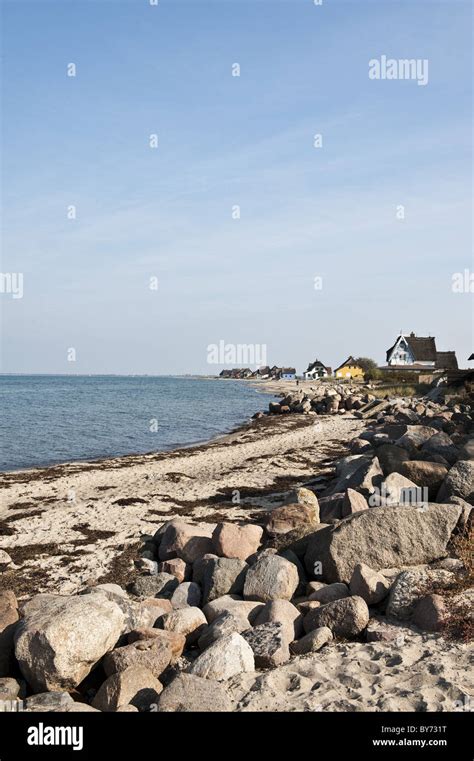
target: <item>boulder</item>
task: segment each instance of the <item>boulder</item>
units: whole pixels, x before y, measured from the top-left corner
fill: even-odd
[[[443,628],[447,615],[446,605],[443,596],[436,594],[431,594],[418,600],[414,607],[412,621],[418,628],[424,631],[435,632],[439,631]]]
[[[225,522],[217,524],[212,535],[212,543],[215,554],[221,557],[234,558],[245,560],[257,551],[261,541],[263,530],[260,526],[250,524],[243,526]]]
[[[437,433],[436,429],[430,426],[418,426],[408,425],[405,432],[396,442],[397,445],[405,449],[412,454],[416,454],[416,451],[430,438]]]
[[[14,665],[14,635],[19,617],[17,602],[15,594],[10,590],[0,592],[0,677],[8,676],[13,673]]]
[[[163,561],[158,564],[158,572],[166,573],[175,576],[180,584],[181,583],[189,579],[191,566],[187,564],[180,558],[174,558],[169,560]]]
[[[329,521],[338,520],[343,517],[343,509],[345,494],[346,493],[338,491],[331,495],[328,495],[320,498],[319,502],[320,510],[320,519],[322,523],[328,523]]]
[[[393,472],[384,480],[381,486],[381,495],[374,495],[373,502],[388,506],[399,505],[421,506],[426,500],[423,499],[425,495],[423,489],[399,473]]]
[[[241,559],[235,558],[218,557],[207,562],[204,570],[202,582],[203,588],[203,600],[205,604],[221,597],[227,594],[241,594],[244,588],[244,584],[248,567],[247,563]]]
[[[350,591],[351,595],[359,596],[369,605],[375,605],[382,601],[388,594],[390,587],[390,582],[381,574],[363,563],[360,563],[355,566],[350,582]]]
[[[385,477],[396,471],[397,472],[402,472],[401,468],[404,462],[409,461],[410,457],[407,450],[395,444],[385,443],[377,448],[377,457]]]
[[[305,561],[307,572],[315,577],[315,571],[322,567],[322,579],[329,582],[341,581],[349,584],[355,566],[363,560],[369,567],[376,571],[386,568],[430,563],[446,556],[446,548],[462,511],[459,505],[429,503],[423,510],[411,507],[379,507],[360,512],[340,522],[337,526],[324,529],[315,533],[309,541]]]
[[[23,608],[24,615],[15,633],[15,652],[21,671],[35,692],[61,689],[72,689],[78,685],[105,654],[114,647],[124,629],[125,615],[118,605],[100,594],[69,596],[42,594],[31,599]]]
[[[202,528],[177,519],[169,522],[161,538],[159,549],[159,559],[163,561],[179,557],[186,563],[192,563],[198,558],[208,553],[212,552],[212,529],[206,526]]]
[[[292,643],[291,642],[290,649],[293,655],[302,655],[316,652],[333,639],[331,629],[326,626],[322,626],[309,632],[299,640]]]
[[[266,531],[271,536],[285,534],[296,531],[308,533],[319,523],[319,507],[315,508],[313,505],[301,504],[289,504],[273,509],[269,515],[266,525]]]
[[[307,633],[324,626],[328,627],[335,636],[347,638],[354,637],[361,633],[366,627],[369,621],[369,611],[366,603],[361,597],[355,596],[351,596],[327,604],[315,609],[309,611],[304,619],[304,628]]]
[[[318,508],[318,499],[315,493],[311,489],[304,487],[299,487],[289,492],[284,500],[284,504],[291,505],[296,504],[303,505],[314,508],[315,513],[317,514]]]
[[[441,431],[429,438],[421,447],[422,452],[432,455],[441,455],[448,463],[453,464],[456,462],[458,455],[458,450],[449,435]]]
[[[441,486],[437,498],[439,502],[453,497],[458,497],[473,505],[474,503],[474,460],[459,460],[448,472],[442,485]]]
[[[360,466],[345,482],[344,487],[346,490],[350,488],[359,490],[363,495],[367,497],[378,489],[383,479],[383,472],[381,468],[377,457],[374,457],[371,461]]]
[[[412,617],[417,601],[431,591],[432,586],[448,587],[453,583],[455,576],[447,570],[426,568],[421,567],[402,571],[396,578],[390,590],[386,612],[387,617],[405,621]]]
[[[256,668],[274,668],[288,661],[290,656],[289,647],[290,640],[287,638],[284,626],[280,623],[274,622],[268,622],[256,626],[245,631],[241,635],[250,646],[254,654],[255,664]]]
[[[395,642],[402,634],[399,627],[388,624],[384,621],[375,618],[371,618],[365,632],[367,642]]]
[[[93,587],[90,587],[79,593],[86,595],[100,595],[117,604],[122,611],[125,617],[123,629],[123,634],[136,627],[152,625],[160,613],[154,606],[158,602],[153,599],[144,599],[137,602],[129,597],[126,591],[116,584],[100,584]]]
[[[255,670],[254,656],[251,647],[239,633],[232,633],[218,639],[200,655],[188,669],[189,673],[209,679],[226,680],[238,674],[245,672],[251,672]]]
[[[240,633],[249,628],[250,624],[247,616],[242,612],[224,612],[204,629],[198,641],[199,650],[204,650],[221,637],[235,632]]]
[[[186,712],[198,713],[205,712],[228,712],[232,710],[232,703],[223,685],[217,681],[186,673],[180,673],[164,690],[158,699],[157,712],[181,713]]]
[[[301,635],[303,628],[303,617],[300,611],[289,600],[280,600],[268,601],[258,613],[254,622],[254,626],[258,626],[267,623],[278,623],[283,626],[285,637],[289,643]]]
[[[353,489],[349,488],[346,492],[343,499],[342,506],[341,517],[346,517],[355,513],[368,509],[368,505],[367,501],[363,495]]]
[[[198,607],[185,607],[172,612],[163,616],[162,625],[164,630],[181,634],[185,636],[187,645],[193,644],[200,636],[204,628],[207,624],[206,618],[203,612]]]
[[[130,592],[139,597],[161,597],[165,599],[170,599],[179,585],[179,582],[175,575],[161,572],[156,575],[150,576],[141,576],[134,580],[130,586]]]
[[[205,569],[208,563],[212,560],[217,559],[218,555],[208,553],[201,558],[200,558],[195,561],[192,566],[192,580],[196,583],[202,586],[203,582],[204,575]]]
[[[182,654],[185,646],[186,640],[184,635],[178,632],[148,627],[147,628],[137,629],[130,632],[127,637],[128,644],[132,644],[136,642],[154,639],[159,640],[167,645],[171,649],[172,657],[171,663],[176,661]]]
[[[266,602],[278,599],[290,600],[294,594],[299,582],[298,571],[295,565],[279,555],[261,555],[256,562],[247,572],[244,587],[244,599]]]
[[[170,644],[159,638],[151,638],[144,640],[139,640],[133,643],[116,649],[106,654],[103,660],[103,667],[106,675],[109,676],[115,673],[121,672],[130,667],[141,666],[145,667],[158,679],[163,672],[172,661],[173,655]]]
[[[367,454],[372,452],[372,448],[371,444],[367,441],[361,438],[356,438],[351,441],[350,446],[350,450],[352,454]]]
[[[419,486],[428,489],[428,498],[434,500],[443,481],[447,474],[447,468],[439,463],[419,460],[411,460],[403,463],[399,471],[404,476]]]
[[[312,592],[309,597],[309,601],[317,601],[323,605],[349,596],[349,589],[347,585],[343,583],[331,583],[323,586],[318,590]]]
[[[182,582],[175,590],[171,598],[171,603],[174,609],[186,607],[199,607],[201,603],[201,588],[196,582]]]
[[[139,665],[135,665],[109,676],[101,686],[92,702],[92,706],[98,710],[107,712],[116,711],[118,707],[127,704],[131,704],[139,710],[148,710],[152,704],[156,704],[159,695],[163,688],[158,679],[146,667]]]
[[[203,611],[209,624],[225,612],[240,615],[245,615],[249,620],[252,625],[258,613],[263,607],[262,602],[243,600],[236,595],[225,595],[209,603],[204,606]]]
[[[72,697],[66,692],[58,690],[52,690],[54,691],[43,692],[27,697],[24,702],[25,709],[29,712],[50,712],[63,711],[74,702]]]

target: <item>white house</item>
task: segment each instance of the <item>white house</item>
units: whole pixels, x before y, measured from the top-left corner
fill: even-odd
[[[329,376],[331,373],[331,368],[324,366],[320,361],[316,359],[315,361],[309,364],[307,370],[302,374],[306,380],[313,380],[317,378],[321,378]]]
[[[413,332],[407,336],[400,334],[393,345],[387,350],[386,359],[388,368],[401,368],[425,370],[428,369],[458,369],[457,360],[454,351],[438,352],[436,346],[436,342],[434,337],[417,337]]]

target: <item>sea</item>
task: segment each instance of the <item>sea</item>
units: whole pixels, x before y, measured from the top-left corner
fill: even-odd
[[[255,412],[266,408],[273,397],[241,381],[180,377],[128,376],[2,375],[0,379],[0,471],[8,471],[81,460],[88,460],[163,451],[210,440],[248,421]]]

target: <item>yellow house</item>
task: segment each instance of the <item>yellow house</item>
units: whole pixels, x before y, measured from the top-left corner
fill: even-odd
[[[356,361],[351,355],[342,365],[335,369],[334,374],[336,378],[341,379],[351,379],[358,378],[363,379],[364,375],[364,371],[361,367],[357,365]]]

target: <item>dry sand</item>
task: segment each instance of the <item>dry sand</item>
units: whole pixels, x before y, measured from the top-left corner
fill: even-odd
[[[2,576],[2,586],[10,585],[20,598],[41,590],[70,593],[104,577],[123,583],[131,578],[129,568],[135,545],[143,534],[154,533],[163,521],[180,516],[196,522],[216,523],[221,520],[240,521],[262,520],[262,513],[282,502],[285,491],[310,479],[323,478],[332,473],[331,463],[343,454],[341,442],[351,440],[364,424],[350,416],[321,418],[301,416],[281,417],[264,418],[205,445],[150,455],[131,456],[88,463],[74,463],[1,475],[0,546],[11,555],[19,569]]]

